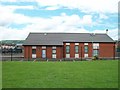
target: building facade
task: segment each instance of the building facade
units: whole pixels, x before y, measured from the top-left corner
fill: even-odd
[[[100,58],[111,58],[115,57],[115,44],[114,40],[113,40],[106,34],[102,34],[84,33],[30,33],[26,39],[24,43],[24,57],[27,59],[61,59],[85,59],[92,58],[94,56],[98,56]]]

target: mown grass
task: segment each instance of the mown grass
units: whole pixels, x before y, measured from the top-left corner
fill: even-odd
[[[118,60],[108,60],[106,61],[86,61],[68,62],[23,62],[25,61],[17,62],[13,61],[11,62],[9,61],[3,62],[3,75],[2,80],[3,78],[2,85],[3,83],[3,88],[117,88],[118,86]]]

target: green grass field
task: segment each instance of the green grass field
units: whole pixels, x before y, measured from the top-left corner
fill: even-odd
[[[3,81],[2,82],[3,88],[118,88],[118,60],[109,60],[105,61],[98,60],[100,61],[85,61],[67,62],[31,62],[17,61],[19,62],[11,61],[13,62],[7,61],[2,63],[3,77],[2,76]]]

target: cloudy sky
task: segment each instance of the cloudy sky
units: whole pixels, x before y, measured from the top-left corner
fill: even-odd
[[[120,0],[0,0],[0,40],[11,40],[9,39],[16,40],[25,39],[29,33],[30,32],[62,32],[90,33],[103,33],[107,32],[104,30],[109,29],[108,34],[110,36],[115,40],[118,38],[118,1]]]

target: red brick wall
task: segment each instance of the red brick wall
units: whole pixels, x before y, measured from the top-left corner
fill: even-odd
[[[115,47],[114,49],[115,44],[113,43],[99,43],[99,57],[114,57],[115,52],[114,54],[115,49],[114,51]],[[66,48],[66,43],[64,43],[62,48],[62,46],[57,46],[56,49],[56,53],[57,59],[65,58],[66,56],[66,50],[65,46]],[[32,58],[32,46],[24,46],[24,57],[27,58]],[[73,58],[75,57],[75,43],[70,43],[70,57]],[[85,55],[84,50],[84,43],[79,43],[79,58],[81,58],[81,53],[82,55],[82,58],[84,58],[84,53]],[[52,57],[52,46],[47,46],[46,49],[46,55],[48,59],[51,59]],[[42,58],[42,46],[36,46],[36,57],[38,58]],[[92,43],[88,43],[88,57],[92,57],[92,51],[93,53],[92,48]],[[82,50],[81,49],[82,46]],[[82,53],[80,52],[82,51]]]
[[[47,46],[46,49],[46,54],[48,55],[46,55],[48,59],[51,59],[52,57],[52,47],[51,46]]]
[[[70,43],[70,57],[73,58],[75,57],[75,43]],[[79,45],[79,58],[81,58],[81,56],[84,57],[84,43],[79,43],[78,47]],[[66,43],[64,43],[64,58],[66,58]],[[82,46],[82,50],[81,48]],[[81,52],[82,52],[82,53],[81,54]]]
[[[114,57],[115,51],[115,44],[111,43],[102,43],[100,44],[99,55],[101,57]]]
[[[63,58],[63,47],[56,47],[56,53],[57,57],[55,57],[59,59]]]
[[[75,57],[75,44],[74,43],[70,43],[70,57],[73,58]]]
[[[42,47],[38,46],[36,48],[36,56],[37,58],[41,58],[42,56]]]
[[[28,59],[32,58],[32,47],[30,46],[24,46],[24,56],[26,59],[30,58]]]
[[[88,43],[88,57],[92,57],[92,51],[93,53],[92,47],[92,43]]]
[[[24,58],[28,59],[29,57],[31,60],[32,56],[32,46],[24,46]],[[58,59],[64,58],[63,57],[63,47],[61,46],[57,46],[56,49],[56,55]],[[49,59],[53,58],[52,57],[52,46],[47,46],[46,49],[46,57]],[[42,58],[42,46],[36,46],[36,58]]]
[[[99,43],[99,57],[114,57],[115,51],[114,53],[115,50],[114,45],[116,44],[112,43]],[[79,43],[79,58],[81,58],[81,54],[83,59],[84,57],[84,53],[85,55],[84,49],[84,45],[85,47],[84,43]],[[75,57],[75,43],[70,43],[70,57],[73,58]],[[92,43],[88,43],[88,53],[85,54],[88,54],[88,57],[92,57],[92,51],[93,53],[92,47]],[[65,46],[66,48],[66,43],[64,43],[64,59],[66,56],[66,49]],[[82,46],[82,50],[81,49]],[[80,52],[82,51],[82,53]]]

